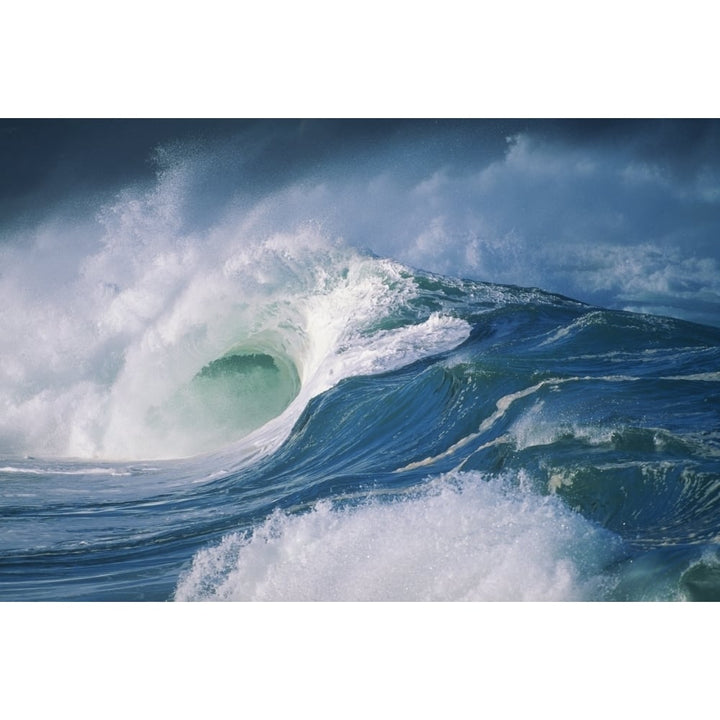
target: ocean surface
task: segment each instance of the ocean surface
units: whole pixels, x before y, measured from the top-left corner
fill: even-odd
[[[670,601],[720,600],[720,279],[708,239],[690,226],[685,246],[671,233],[653,243],[632,223],[638,243],[622,246],[617,217],[607,246],[599,245],[593,230],[535,247],[530,225],[480,230],[482,199],[506,189],[518,163],[562,179],[568,167],[597,187],[611,166],[580,166],[578,148],[555,154],[521,134],[498,154],[439,163],[449,140],[398,167],[395,163],[405,145],[394,130],[359,166],[342,153],[310,162],[311,152],[269,178],[247,159],[237,167],[238,145],[160,145],[153,175],[95,193],[86,187],[39,210],[15,198],[0,243],[1,354],[0,387],[0,600],[13,601],[320,600]],[[635,159],[617,166],[644,209],[671,191]],[[717,201],[703,177],[704,224],[715,227]],[[528,189],[529,170],[516,197],[535,198],[544,178]],[[242,148],[258,147],[255,127],[242,136]],[[577,218],[577,206],[564,197],[570,219]],[[506,211],[527,217],[522,202]],[[289,153],[285,135],[278,156]]]

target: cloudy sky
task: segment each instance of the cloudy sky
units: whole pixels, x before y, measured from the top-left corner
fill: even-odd
[[[334,238],[429,271],[488,281],[538,287],[602,306],[665,314],[720,326],[720,123],[714,121],[650,120],[428,120],[246,121],[8,120],[0,121],[0,243],[17,248],[37,242],[37,227],[51,219],[90,224],[125,193],[173,206],[174,232],[201,237],[232,217],[256,234],[290,230],[313,222]],[[58,241],[65,246],[89,241],[66,231]]]

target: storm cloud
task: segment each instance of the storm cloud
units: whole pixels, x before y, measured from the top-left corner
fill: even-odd
[[[0,136],[6,174],[0,187],[1,239],[6,247],[34,244],[51,216],[64,227],[51,251],[71,262],[74,246],[86,248],[107,241],[113,208],[133,197],[138,209],[133,233],[155,226],[149,218],[173,217],[172,231],[180,239],[210,237],[220,226],[255,235],[289,231],[310,223],[342,241],[426,270],[486,281],[538,287],[602,306],[668,315],[720,325],[720,124],[714,121],[678,120],[495,120],[137,121],[3,121]],[[70,213],[83,215],[76,233],[67,229]],[[43,230],[43,247],[54,245]]]

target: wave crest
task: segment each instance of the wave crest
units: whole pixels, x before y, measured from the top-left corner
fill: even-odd
[[[344,509],[324,500],[302,515],[287,515],[276,511],[249,535],[237,532],[226,537],[218,546],[201,551],[195,556],[192,567],[179,581],[175,600],[411,601],[422,600],[583,600],[611,591],[613,579],[602,571],[623,551],[619,539],[570,510],[554,497],[540,497],[500,478],[490,480],[478,473],[458,473],[437,478],[423,489],[389,502],[373,501]]]

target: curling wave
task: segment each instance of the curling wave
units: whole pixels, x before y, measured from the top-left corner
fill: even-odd
[[[616,600],[720,599],[720,329],[708,325],[590,305],[540,289],[457,278],[466,262],[476,274],[512,282],[516,273],[533,282],[537,242],[480,243],[487,226],[471,212],[458,211],[458,195],[474,209],[479,190],[510,187],[546,150],[517,141],[506,155],[479,172],[437,172],[415,183],[410,169],[365,181],[371,169],[327,174],[327,181],[273,183],[249,189],[242,162],[227,157],[229,170],[201,151],[162,162],[154,185],[128,187],[81,219],[66,208],[23,231],[5,228],[0,244],[0,488],[0,598],[16,600],[263,599]],[[603,279],[612,254],[591,268],[594,283]],[[416,269],[429,256],[436,259],[433,273]],[[557,247],[539,255],[546,268]],[[466,217],[474,235],[459,226]],[[664,274],[647,281],[661,286]]]

